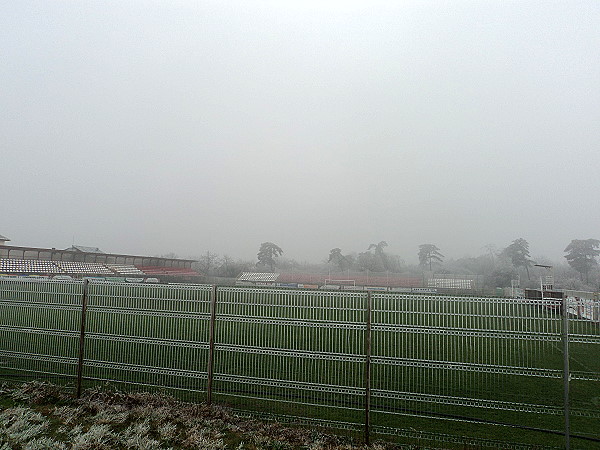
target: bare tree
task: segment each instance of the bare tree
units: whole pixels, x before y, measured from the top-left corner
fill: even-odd
[[[198,261],[198,266],[200,271],[207,275],[211,275],[214,270],[219,264],[219,259],[218,254],[208,251],[200,257]]]

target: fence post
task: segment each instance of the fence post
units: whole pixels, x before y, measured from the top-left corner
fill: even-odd
[[[86,321],[87,305],[88,301],[88,290],[89,280],[85,277],[83,281],[82,303],[81,316],[80,327],[79,350],[78,360],[77,375],[76,397],[80,399],[82,387],[83,366],[84,354],[85,335]]]
[[[562,317],[562,333],[563,355],[563,397],[564,409],[565,431],[565,449],[570,450],[570,421],[569,398],[569,385],[570,379],[569,356],[569,321],[567,297],[563,295],[561,307]]]
[[[365,437],[365,444],[370,446],[370,426],[371,392],[371,344],[371,320],[372,298],[371,290],[367,294],[365,314],[366,327],[365,334],[365,431],[364,429]]]
[[[213,284],[211,294],[210,312],[209,327],[209,349],[207,367],[207,399],[206,401],[209,406],[212,402],[212,391],[213,377],[214,355],[214,334],[216,314],[217,286]]]

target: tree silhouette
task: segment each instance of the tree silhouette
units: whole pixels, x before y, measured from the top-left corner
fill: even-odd
[[[419,259],[419,262],[422,267],[429,265],[429,270],[432,271],[432,265],[434,262],[438,263],[442,263],[444,256],[439,252],[439,248],[433,244],[421,244],[419,247],[419,251],[418,255]]]
[[[338,266],[342,271],[349,267],[350,263],[346,257],[341,252],[341,248],[335,248],[330,251],[328,262],[332,262]]]
[[[261,244],[259,251],[257,255],[258,260],[257,265],[268,266],[270,267],[271,272],[273,272],[273,268],[275,265],[275,258],[282,255],[283,251],[280,247],[273,243],[269,242],[265,242]]]
[[[384,250],[388,245],[386,241],[381,241],[376,244],[370,244],[368,248],[368,253],[363,255],[363,261],[367,261],[365,265],[369,266],[370,270],[389,270],[389,262],[387,253]],[[373,254],[371,254],[371,250],[374,250]]]
[[[384,248],[388,246],[387,242],[385,241],[381,241],[377,244],[370,244],[368,248],[368,250],[374,249],[376,255],[380,255],[384,254]]]
[[[589,273],[590,269],[598,264],[596,258],[600,253],[598,249],[600,245],[600,241],[596,239],[579,240],[575,239],[563,250],[568,253],[565,257],[571,267],[580,273],[581,279],[583,282],[583,273],[586,277],[586,283],[589,283]]]
[[[529,248],[529,244],[524,238],[520,238],[515,240],[507,247],[503,250],[503,254],[509,257],[514,267],[518,268],[523,266],[526,270],[528,281],[530,278],[529,267],[531,267],[534,261],[530,259]]]

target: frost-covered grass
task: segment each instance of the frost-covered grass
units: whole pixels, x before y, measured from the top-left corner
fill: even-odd
[[[85,391],[81,399],[74,399],[70,393],[52,384],[35,382],[18,385],[0,385],[0,450],[14,450],[71,449],[75,450],[124,449],[298,449],[351,449],[366,448],[347,438],[324,433],[313,429],[292,428],[273,423],[267,423],[238,416],[226,408],[181,402],[169,396],[145,393],[132,394],[96,389]],[[369,448],[381,450],[395,448],[392,444],[379,443]]]

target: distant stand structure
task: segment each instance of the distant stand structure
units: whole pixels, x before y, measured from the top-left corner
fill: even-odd
[[[11,240],[0,234],[0,276],[26,276],[72,278],[95,277],[106,279],[111,281],[148,282],[166,281],[171,282],[193,282],[198,280],[201,274],[191,268],[195,260],[189,259],[152,257],[137,255],[106,253],[96,247],[73,245],[66,249],[32,247],[5,245]]]

